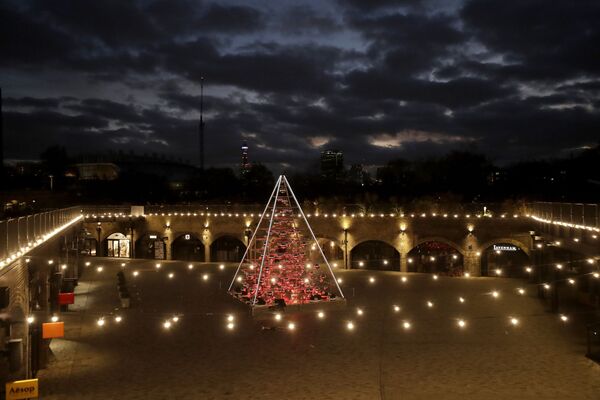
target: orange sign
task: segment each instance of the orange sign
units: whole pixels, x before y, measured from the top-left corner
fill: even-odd
[[[43,339],[60,338],[64,337],[64,322],[52,322],[48,323],[42,323],[42,335]]]
[[[38,379],[31,379],[27,380],[23,380],[11,382],[6,383],[6,400],[18,400],[23,399],[38,398]]]

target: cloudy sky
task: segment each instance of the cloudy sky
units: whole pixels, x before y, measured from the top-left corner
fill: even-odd
[[[469,149],[482,152],[498,163],[549,156],[565,156],[598,143],[600,132],[600,1],[501,0],[369,0],[271,1],[113,0],[91,1],[73,0],[3,1],[0,7],[0,84],[4,92],[5,158],[33,159],[50,144],[63,144],[71,154],[118,150],[166,154],[196,162],[200,77],[205,77],[206,164],[217,166],[238,164],[240,142],[248,141],[251,159],[277,168],[302,168],[317,158],[320,151],[327,148],[343,149],[346,162],[376,165],[397,157],[416,158],[445,153],[452,149]]]

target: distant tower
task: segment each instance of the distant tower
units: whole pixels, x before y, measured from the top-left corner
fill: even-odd
[[[240,171],[241,169],[241,174],[244,175],[250,170],[250,164],[248,158],[248,146],[246,142],[243,142],[241,149],[241,164]]]
[[[199,129],[198,133],[199,137],[199,166],[201,170],[204,170],[204,132],[203,109],[203,82],[204,78],[201,77],[200,87],[201,91],[200,96],[200,120],[198,129]]]

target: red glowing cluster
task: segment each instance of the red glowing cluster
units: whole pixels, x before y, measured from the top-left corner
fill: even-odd
[[[276,190],[268,220],[264,220],[263,226],[258,226],[255,236],[241,265],[240,271],[233,285],[233,294],[241,300],[253,305],[273,305],[277,299],[284,300],[286,304],[303,304],[315,301],[326,301],[337,297],[334,279],[325,262],[321,263],[310,263],[308,255],[308,246],[312,239],[302,228],[308,229],[306,221],[298,216],[299,209],[292,202],[287,184],[280,184]]]

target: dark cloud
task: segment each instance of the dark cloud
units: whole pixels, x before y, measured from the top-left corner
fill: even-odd
[[[7,2],[0,6],[1,70],[5,97],[6,151],[8,157],[34,157],[50,144],[65,144],[73,153],[116,149],[163,153],[196,160],[200,78],[204,77],[208,163],[227,166],[238,162],[240,141],[249,141],[253,161],[302,167],[316,159],[321,148],[342,148],[348,163],[384,164],[390,157],[419,157],[464,147],[478,149],[502,162],[557,154],[598,142],[600,91],[599,27],[600,7],[597,1],[553,2],[527,0],[512,2],[497,0],[444,2],[440,0],[312,1],[283,5],[267,2],[168,0],[119,0],[90,3],[72,0]]]

